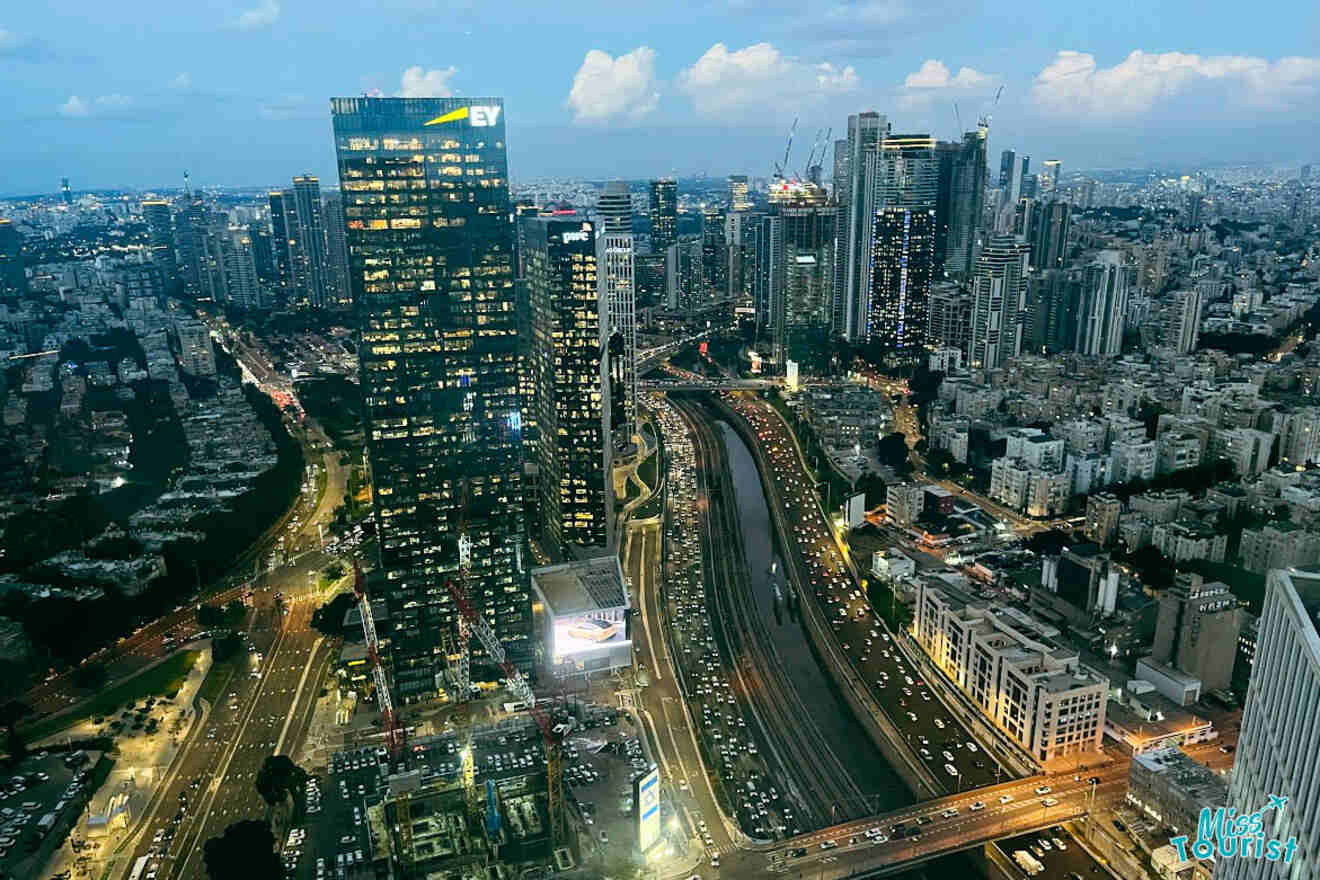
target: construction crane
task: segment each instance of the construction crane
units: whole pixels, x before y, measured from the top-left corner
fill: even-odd
[[[549,818],[552,840],[558,842],[564,838],[564,823],[562,781],[560,762],[560,735],[554,731],[549,716],[536,705],[536,697],[525,677],[508,659],[502,645],[488,622],[476,612],[461,581],[466,581],[467,567],[464,562],[459,569],[459,579],[447,578],[446,586],[470,632],[478,638],[490,659],[503,670],[507,687],[517,700],[525,704],[540,730],[544,741],[547,771],[547,795]],[[467,779],[470,756],[465,756],[464,770],[465,786],[476,781]]]
[[[1001,85],[997,90],[993,99],[990,103],[990,108],[978,118],[978,128],[988,133],[991,125],[991,112],[996,108],[1005,86]]]
[[[819,184],[819,181],[813,178],[813,169],[818,168],[823,159],[829,144],[829,138],[832,133],[832,128],[817,129],[816,138],[808,155],[804,169],[800,175],[802,180]]]
[[[364,636],[375,685],[377,704],[381,713],[381,720],[391,758],[397,759],[403,750],[405,737],[405,730],[393,707],[386,673],[380,659],[378,639],[366,587],[365,577],[359,562],[354,560],[354,591],[359,604]]]
[[[775,164],[775,177],[784,179],[788,166],[794,134],[798,123],[798,117],[795,117],[789,132],[782,162]]]

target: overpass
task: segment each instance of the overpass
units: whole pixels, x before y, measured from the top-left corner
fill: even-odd
[[[1032,777],[952,795],[768,844],[754,843],[740,853],[730,854],[721,867],[721,877],[750,880],[772,874],[826,878],[881,877],[907,870],[920,863],[997,840],[1046,829],[1085,815],[1097,805],[1108,805],[1121,800],[1127,788],[1128,762],[1118,761],[1096,770]],[[900,838],[896,830],[901,824],[907,833]]]
[[[713,391],[736,390],[760,390],[778,386],[780,381],[772,379],[686,378],[651,379],[640,380],[638,384],[640,389],[658,391]]]

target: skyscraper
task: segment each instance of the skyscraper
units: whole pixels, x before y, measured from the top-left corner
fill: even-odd
[[[261,286],[258,277],[252,235],[247,228],[231,227],[221,248],[227,301],[237,308],[252,310],[263,307]]]
[[[61,191],[63,203],[67,206],[71,206],[73,201],[68,177],[63,177],[61,180]]]
[[[898,363],[915,364],[925,353],[928,303],[934,272],[935,211],[933,207],[910,207],[888,206],[877,213],[873,241],[873,278],[867,318],[867,339],[881,343]]]
[[[293,285],[293,263],[291,250],[294,222],[294,200],[290,190],[272,190],[268,194],[272,232],[272,244],[279,285],[287,298]]]
[[[1076,351],[1084,355],[1114,357],[1121,354],[1128,298],[1136,288],[1136,268],[1123,265],[1121,252],[1109,250],[1100,252],[1096,260],[1084,269],[1078,317]]]
[[[1043,162],[1043,170],[1039,178],[1041,193],[1055,193],[1059,187],[1061,168],[1061,160],[1051,159]]]
[[[1032,198],[1036,197],[1035,178],[1029,174],[1030,160],[1030,155],[1023,155],[1019,172],[1018,195],[1019,198]]]
[[[0,296],[11,297],[21,297],[27,293],[27,284],[23,254],[23,236],[8,218],[0,218]]]
[[[1316,631],[1320,608],[1320,574],[1291,570],[1271,570],[1267,576],[1264,605],[1257,627],[1256,649],[1234,762],[1228,802],[1244,815],[1270,804],[1271,796],[1287,797],[1285,808],[1264,813],[1265,837],[1286,841],[1296,836],[1290,862],[1243,857],[1220,859],[1214,871],[1215,880],[1302,880],[1316,876],[1320,861],[1320,791],[1314,782],[1320,775],[1320,719],[1315,710],[1316,696],[1320,691],[1320,632]]]
[[[880,342],[903,359],[919,357],[926,328],[925,311],[933,277],[938,169],[934,138],[925,134],[889,134],[864,156],[865,174],[868,185],[863,207],[870,220],[868,234],[870,252],[866,265],[869,276],[859,290],[860,336]]]
[[[979,234],[984,204],[987,168],[986,164],[987,130],[984,126],[974,131],[965,132],[961,143],[950,156],[949,190],[947,216],[947,245],[942,269],[951,275],[964,276],[971,272],[976,262],[980,245]]]
[[[203,295],[203,283],[206,279],[205,267],[206,253],[206,228],[209,221],[209,213],[200,198],[187,195],[175,218],[176,248],[179,275],[185,291],[194,298]],[[209,289],[209,282],[205,286]]]
[[[749,190],[748,179],[746,175],[730,175],[728,179],[729,191],[729,210],[735,212],[749,210],[752,206]]]
[[[651,247],[652,253],[664,253],[677,242],[677,182],[670,177],[650,181],[650,195]]]
[[[703,211],[702,246],[702,279],[704,287],[704,297],[707,302],[725,298],[728,290],[727,273],[729,263],[724,216],[718,209],[708,208]]]
[[[971,319],[969,348],[970,366],[975,369],[995,369],[1005,364],[1007,360],[1018,355],[1021,349],[1022,320],[1026,302],[1028,247],[1012,236],[995,236],[988,242],[978,259],[971,281],[973,308]]]
[[[933,348],[957,348],[967,360],[973,302],[970,293],[958,282],[934,282],[931,287],[927,312],[927,341]]]
[[[173,229],[169,204],[162,200],[144,200],[141,206],[144,219],[148,227],[149,248],[152,262],[159,270],[166,289],[173,293],[178,282]]]
[[[636,429],[636,281],[635,252],[632,225],[631,197],[624,181],[609,183],[598,207],[603,219],[597,239],[597,270],[600,288],[599,297],[606,309],[605,333],[609,383],[611,428],[620,441],[629,441]]]
[[[497,98],[404,99],[357,97],[332,99],[331,106],[350,257],[350,277],[361,328],[359,356],[384,595],[390,609],[393,685],[402,703],[436,696],[456,637],[456,612],[442,584],[467,556],[467,594],[494,628],[512,662],[527,670],[532,663],[531,610],[523,554],[518,336],[503,103]],[[397,191],[398,199],[382,200],[377,192]]]
[[[755,257],[750,245],[752,238],[751,230],[758,217],[750,211],[732,212],[725,215],[725,238],[728,260],[726,274],[727,290],[725,296],[739,306],[750,300],[751,269],[754,265]]]
[[[601,218],[603,232],[633,234],[633,221],[632,198],[625,181],[610,181],[598,200],[597,211]]]
[[[293,178],[294,213],[296,220],[296,234],[290,236],[292,242],[290,250],[298,299],[311,308],[320,309],[330,305],[329,268],[327,258],[327,238],[318,178],[306,175]]]
[[[772,235],[779,261],[772,274],[775,284],[770,306],[772,353],[777,370],[782,370],[787,359],[802,361],[809,343],[822,343],[830,332],[834,307],[836,274],[835,269],[838,216],[838,207],[823,198],[823,190],[812,188],[810,197],[777,204],[772,209],[778,220],[776,236]]]
[[[1016,155],[1014,150],[1009,149],[1001,151],[1000,168],[998,182],[1000,201],[999,207],[1002,212],[1006,206],[1014,204],[1016,198],[1015,187]]]
[[[608,547],[607,525],[609,509],[607,486],[610,428],[609,397],[606,393],[606,302],[598,293],[596,231],[593,223],[583,215],[558,212],[554,215],[523,218],[527,251],[527,282],[532,314],[533,350],[540,444],[538,451],[542,548],[557,558],[582,558]]]
[[[874,217],[874,179],[868,178],[866,156],[878,150],[889,131],[887,118],[872,111],[849,116],[845,153],[841,160],[836,151],[836,186],[844,174],[842,192],[836,194],[845,221],[840,232],[841,249],[847,257],[839,260],[838,271],[842,275],[836,282],[836,289],[842,291],[841,323],[835,331],[851,341],[865,336],[865,291],[871,282],[872,228]]]
[[[1056,200],[1030,213],[1028,221],[1029,231],[1027,237],[1032,249],[1031,264],[1035,269],[1050,269],[1063,268],[1066,262],[1071,216],[1071,204],[1061,200]]]
[[[1163,343],[1180,355],[1195,351],[1198,343],[1202,301],[1201,292],[1195,289],[1174,292],[1166,306]]]
[[[337,194],[325,196],[322,201],[325,228],[327,280],[327,299],[333,305],[341,307],[351,304],[351,295],[348,272],[348,261],[346,231],[344,224],[342,195]]]

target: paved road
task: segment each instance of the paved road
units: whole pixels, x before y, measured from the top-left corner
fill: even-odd
[[[318,644],[318,635],[307,627],[317,602],[309,597],[292,598],[287,615],[280,614],[275,605],[273,591],[261,591],[256,595],[247,638],[255,651],[235,667],[216,704],[178,761],[176,774],[160,795],[131,852],[112,876],[122,876],[138,856],[150,855],[160,880],[205,877],[201,845],[237,820],[266,817],[266,807],[255,790],[255,776],[267,755],[293,753],[309,722],[313,704],[329,666],[330,648]],[[155,839],[158,832],[165,836],[160,842]]]

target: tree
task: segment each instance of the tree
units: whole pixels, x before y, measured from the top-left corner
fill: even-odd
[[[908,463],[908,449],[905,436],[902,432],[893,432],[883,437],[879,442],[877,449],[877,454],[881,463],[901,472]]]
[[[200,604],[196,610],[196,617],[199,626],[203,628],[211,628],[223,626],[225,622],[225,616],[224,612],[220,607],[209,604]]]
[[[256,789],[266,803],[271,806],[277,806],[291,799],[298,813],[302,812],[305,799],[305,786],[309,775],[285,755],[271,755],[265,759],[255,779]]]
[[[99,663],[84,663],[76,668],[73,674],[73,681],[76,687],[86,690],[97,690],[107,682],[107,672],[105,666]]]
[[[345,568],[341,562],[335,561],[326,566],[323,570],[325,577],[330,580],[337,580],[345,575]]]
[[[283,867],[275,848],[276,842],[268,821],[245,820],[230,825],[220,837],[209,839],[204,845],[204,861],[209,880],[283,880]]]
[[[16,761],[21,759],[26,753],[25,742],[17,730],[17,723],[31,711],[29,706],[17,700],[10,700],[0,706],[0,724],[6,729],[6,750],[12,760]]]
[[[233,599],[224,606],[225,624],[230,625],[235,624],[242,620],[246,612],[246,607],[242,600],[238,599]]]
[[[212,658],[214,663],[222,662],[238,655],[242,648],[243,642],[242,637],[237,633],[228,633],[212,639]]]
[[[311,625],[321,633],[328,636],[339,636],[343,634],[343,621],[344,617],[356,602],[354,594],[345,592],[338,594],[329,602],[323,605],[314,612]]]

